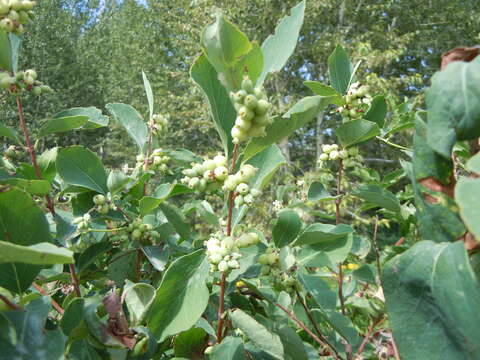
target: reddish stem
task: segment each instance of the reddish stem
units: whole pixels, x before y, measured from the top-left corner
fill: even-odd
[[[218,313],[217,338],[217,343],[221,343],[223,334],[224,314],[224,303],[226,280],[226,274],[224,271],[221,276],[220,287],[220,295]],[[231,236],[232,230],[232,220],[233,214],[234,198],[235,194],[234,191],[230,191],[228,197],[228,210],[226,232],[227,236]],[[230,172],[233,173],[235,169],[238,155],[238,144],[235,144],[232,156],[232,161],[231,168]]]
[[[22,310],[24,309],[20,306],[16,304],[11,301],[5,296],[1,294],[0,295],[0,300],[4,302],[8,307],[14,310]]]
[[[20,124],[23,133],[25,137],[25,141],[27,146],[27,149],[30,155],[33,167],[34,167],[35,174],[38,179],[42,179],[41,171],[37,162],[36,155],[34,147],[31,142],[28,130],[26,126],[25,118],[23,112],[23,107],[20,96],[16,98],[16,99],[19,116]],[[46,193],[45,198],[47,202],[47,206],[51,214],[55,215],[54,205],[52,200],[48,194]]]
[[[62,315],[64,314],[64,310],[52,297],[51,299],[52,305],[57,311],[60,315]],[[49,296],[49,294],[39,285],[34,282],[32,285],[37,289],[42,296]]]
[[[31,142],[28,130],[27,128],[23,111],[23,107],[20,96],[16,98],[19,117],[20,122],[20,126],[24,135],[27,148],[31,158],[32,164],[34,168],[35,174],[38,179],[42,179],[42,175],[39,166],[37,162],[36,155],[34,147]],[[70,264],[70,271],[72,282],[76,294],[79,298],[81,296],[78,281],[73,264]],[[46,194],[45,198],[47,202],[47,208],[54,217],[55,215],[54,203],[48,194]]]

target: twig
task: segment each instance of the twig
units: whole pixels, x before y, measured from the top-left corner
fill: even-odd
[[[217,338],[217,343],[220,343],[222,340],[223,332],[224,314],[224,301],[226,281],[226,275],[224,271],[221,276],[220,287],[220,295],[218,313]],[[228,210],[226,232],[227,236],[230,236],[232,232],[232,220],[233,214],[234,196],[234,191],[230,191],[228,195]],[[235,170],[238,153],[238,144],[235,144],[232,156],[231,173]]]
[[[21,305],[16,304],[11,301],[5,296],[1,294],[0,295],[0,300],[4,302],[8,307],[14,310],[23,310],[23,307],[19,306]]]
[[[294,313],[291,312],[280,304],[278,303],[274,303],[274,305],[278,307],[288,315],[295,323],[312,337],[319,345],[323,346],[327,345],[316,335],[300,320],[296,317]],[[342,359],[334,350],[335,356],[335,358],[340,360]]]
[[[402,150],[411,151],[411,149],[395,143],[393,143],[386,139],[379,136],[376,136],[377,139],[395,148]]]
[[[324,343],[328,345],[335,355],[336,358],[340,357],[339,356],[337,349],[331,344],[321,332],[317,324],[305,302],[298,291],[297,289],[296,293],[299,300],[306,313],[309,320],[317,333],[319,337]]]
[[[384,320],[385,322],[385,318],[381,318],[375,322],[374,321],[370,327],[369,327],[368,331],[363,340],[360,346],[357,351],[356,355],[361,355],[364,350],[366,346],[369,342],[375,328],[377,326],[383,322]]]
[[[20,126],[25,137],[27,148],[31,158],[32,164],[34,168],[35,174],[38,179],[42,179],[42,175],[39,166],[37,162],[36,155],[34,147],[31,142],[28,130],[26,126],[25,118],[23,112],[23,107],[22,102],[20,97],[17,97],[16,100],[20,123]],[[80,297],[80,291],[78,281],[73,264],[70,264],[70,271],[72,282],[72,284],[74,287],[76,295]],[[47,208],[54,217],[55,215],[54,203],[48,194],[46,194],[45,198],[47,202]]]
[[[64,314],[64,310],[48,293],[39,285],[34,282],[33,283],[32,285],[38,290],[41,295],[46,296],[50,296],[51,301],[52,305],[60,315],[62,315]]]
[[[396,345],[396,343],[393,337],[393,335],[392,333],[391,341],[394,353],[394,356],[396,360],[401,360],[398,349]]]
[[[381,268],[380,257],[380,253],[377,242],[378,224],[378,217],[376,217],[374,228],[374,232],[372,241],[375,252],[376,258],[376,264],[379,280],[380,286],[381,284]]]
[[[25,142],[27,146],[27,149],[30,155],[35,174],[38,179],[42,179],[42,175],[39,166],[37,162],[36,155],[34,147],[31,142],[28,130],[26,126],[25,118],[23,112],[23,106],[20,97],[17,97],[16,100],[20,123],[21,128],[25,138]],[[47,207],[50,212],[54,217],[55,211],[53,202],[49,195],[46,193],[45,198],[47,202]]]
[[[136,263],[136,282],[139,282],[141,278],[141,263],[143,254],[141,249],[137,249],[136,252],[137,252]]]
[[[340,224],[341,222],[340,207],[342,199],[341,196],[341,185],[343,173],[343,160],[341,159],[339,163],[339,169],[337,179],[337,199],[335,199],[336,213],[336,225]],[[343,295],[343,276],[342,263],[339,263],[338,268],[339,268],[338,273],[338,293],[340,301],[342,315],[346,315],[345,307],[345,303]]]
[[[75,293],[77,297],[81,297],[81,295],[78,278],[75,270],[74,264],[69,264],[69,268],[71,277],[72,284],[74,287]]]

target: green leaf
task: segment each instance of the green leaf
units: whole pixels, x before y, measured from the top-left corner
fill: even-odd
[[[31,194],[43,195],[48,193],[51,189],[51,186],[49,182],[45,180],[29,180],[20,178],[12,177],[2,177],[2,174],[0,172],[0,184],[8,184],[16,187],[22,190]]]
[[[353,67],[349,59],[347,54],[341,45],[337,45],[336,47],[328,59],[328,63],[330,79],[333,88],[337,90],[340,94],[345,95],[347,92],[352,76],[354,72]]]
[[[343,102],[342,97],[342,95],[337,92],[334,88],[328,85],[322,83],[318,81],[304,81],[304,85],[305,85],[309,88],[317,95],[325,97],[330,97],[332,96],[339,99],[338,100],[339,102]]]
[[[90,189],[100,193],[105,194],[108,192],[107,181],[107,174],[100,160],[95,153],[81,146],[72,146],[72,147],[60,149],[57,156],[56,163],[56,167],[59,175],[66,183]]]
[[[271,332],[265,327],[240,309],[235,310],[230,312],[230,317],[233,323],[233,326],[240,329],[251,340],[254,345],[275,359],[284,360],[284,348],[279,336]]]
[[[353,242],[353,235],[349,235],[334,240],[326,241],[316,244],[308,246],[303,246],[297,256],[298,264],[308,267],[321,267],[326,266],[334,268],[346,259],[352,248]]]
[[[170,197],[177,195],[188,193],[192,193],[192,190],[185,186],[181,184],[174,184],[166,183],[158,186],[152,196],[145,196],[140,199],[139,206],[140,213],[142,216],[152,212],[162,203]]]
[[[306,351],[305,346],[302,340],[295,330],[288,326],[289,325],[285,325],[276,331],[282,341],[285,353],[285,360],[307,360],[309,359]]]
[[[28,194],[17,189],[13,188],[6,191],[0,192],[0,240],[23,246],[28,246],[36,244],[40,242],[51,242],[51,237],[48,223],[43,212]],[[0,264],[0,286],[7,288],[8,290],[20,293],[28,288],[40,270],[40,266],[35,266],[19,263],[10,263],[8,264]]]
[[[401,209],[399,200],[393,193],[377,185],[364,185],[353,191],[351,194],[377,206],[384,208],[393,212],[399,213]]]
[[[43,360],[63,360],[65,347],[66,338],[59,329],[55,330],[47,330],[45,325],[50,308],[50,299],[47,297],[41,297],[28,304],[25,311],[18,310],[14,311],[9,311],[4,314],[14,326],[17,334],[17,343],[13,345],[7,342],[0,336],[0,347],[2,351],[0,355],[0,359],[5,360],[19,359],[20,360],[28,359]]]
[[[263,54],[262,50],[257,42],[252,42],[251,45],[252,45],[251,50],[236,63],[234,68],[231,69],[233,79],[235,79],[235,83],[240,84],[243,79],[244,74],[247,73],[252,82],[255,83],[261,74],[264,67],[264,61]]]
[[[214,211],[212,207],[207,201],[203,200],[195,200],[184,205],[183,210],[184,214],[187,215],[193,211],[197,211],[201,218],[211,225],[218,226],[219,222],[218,218]]]
[[[108,176],[107,181],[107,187],[109,191],[113,194],[115,194],[121,191],[132,179],[127,176],[123,171],[113,169],[115,170],[111,170]]]
[[[60,322],[60,326],[62,330],[65,334],[69,336],[79,327],[83,320],[84,314],[84,298],[74,298],[68,305],[65,309],[65,312]]]
[[[302,222],[297,212],[293,210],[288,210],[288,209],[280,212],[276,223],[273,228],[272,233],[272,237],[275,244],[277,248],[283,247],[291,243],[297,236],[300,231],[302,226]]]
[[[427,111],[428,144],[437,152],[446,158],[450,158],[452,149],[457,140],[477,139],[480,135],[480,89],[478,85],[480,81],[480,61],[467,62],[457,61],[448,65],[446,69],[436,73],[432,78],[431,88],[427,90],[426,97]]]
[[[82,126],[86,124],[89,118],[83,115],[75,115],[77,116],[72,116],[53,118],[49,120],[40,128],[38,136],[40,138],[47,136],[54,133],[59,133],[81,128]]]
[[[468,160],[466,164],[467,169],[478,174],[480,174],[480,152],[479,152]]]
[[[251,184],[254,188],[261,189],[266,186],[280,166],[285,164],[286,160],[277,145],[272,145],[256,155],[248,161],[248,163],[259,169],[256,174],[251,180]]]
[[[164,271],[167,263],[168,262],[169,254],[168,250],[162,248],[158,246],[146,246],[148,247],[143,247],[142,250],[149,261],[157,271]]]
[[[184,239],[189,237],[191,233],[191,229],[190,225],[180,209],[174,205],[169,203],[160,203],[159,208],[178,234]]]
[[[149,107],[149,113],[150,119],[152,119],[154,110],[154,99],[152,90],[151,85],[144,71],[142,69],[142,77],[146,94]]]
[[[7,33],[2,30],[0,30],[0,69],[2,69],[11,72],[13,71],[12,64],[12,54],[10,42],[9,38],[7,34]]]
[[[261,86],[269,73],[278,72],[283,68],[292,54],[297,44],[300,31],[304,21],[305,1],[302,1],[291,9],[291,14],[283,18],[276,27],[274,35],[269,35],[262,45],[262,49],[265,61],[264,67],[261,75],[257,82],[256,86]]]
[[[18,64],[20,56],[20,50],[22,41],[21,37],[18,36],[12,33],[9,33],[8,37],[9,37],[11,52],[11,56],[12,72],[15,73],[18,71]]]
[[[395,340],[403,359],[477,359],[480,352],[478,339],[480,335],[478,305],[480,301],[480,292],[477,281],[471,267],[463,242],[436,244],[430,241],[422,241],[388,263],[384,269],[382,279],[387,309]]]
[[[211,354],[210,355],[210,360],[245,360],[245,356],[244,352],[243,343],[241,339],[237,337],[228,336],[223,339],[221,343],[214,346]]]
[[[480,179],[476,178],[471,178],[461,177],[455,187],[455,199],[460,209],[460,215],[471,233],[480,241],[480,196],[479,198],[480,190]]]
[[[14,141],[18,144],[20,143],[19,136],[18,138],[18,133],[13,129],[6,126],[1,123],[0,124],[0,136],[2,136]]]
[[[337,196],[333,196],[327,191],[322,183],[315,181],[310,185],[307,196],[309,201],[326,201],[333,200],[338,197]]]
[[[188,329],[195,324],[200,317],[207,306],[209,295],[208,289],[205,282],[209,272],[209,264],[206,259],[204,250],[202,249],[181,257],[174,261],[166,271],[159,288],[157,289],[154,300],[149,310],[146,318],[148,326],[157,340],[161,341],[167,337]]]
[[[227,156],[232,153],[233,147],[232,138],[230,133],[235,121],[236,116],[236,112],[233,106],[226,90],[220,82],[215,68],[210,63],[204,54],[197,58],[192,67],[190,73],[191,77],[201,88],[207,97],[209,104],[210,112],[216,129],[219,135]]]
[[[343,124],[336,129],[335,133],[344,147],[348,147],[362,143],[368,141],[376,136],[380,135],[380,130],[377,124],[373,122],[366,120],[358,119],[360,120],[354,120]]]
[[[192,327],[192,328],[179,334],[175,339],[174,345],[173,347],[175,356],[179,357],[183,357],[189,359],[193,359],[197,358],[198,354],[202,354],[204,349],[206,346],[206,340],[208,340],[208,336],[206,332],[201,328],[196,327]]]
[[[366,114],[365,113],[364,119],[368,120],[377,124],[379,128],[383,128],[388,110],[387,104],[384,95],[374,96],[370,107]]]
[[[282,117],[275,117],[272,123],[266,127],[266,135],[262,137],[253,138],[248,144],[243,154],[243,161],[245,162],[260,152],[267,148],[272,144],[279,142],[315,118],[327,105],[331,104],[334,98],[332,97],[312,96],[310,97],[305,97],[298,102]]]
[[[146,125],[142,117],[137,110],[130,105],[123,104],[119,103],[112,103],[105,106],[107,110],[125,129],[130,136],[135,142],[142,153],[147,141],[148,134],[148,130]]]
[[[79,116],[84,116],[88,117],[87,123],[81,128],[86,129],[93,129],[101,127],[107,126],[109,122],[109,118],[103,115],[101,111],[97,108],[92,106],[93,107],[77,107],[62,111],[54,115],[53,118],[61,118]]]
[[[319,243],[328,242],[346,237],[354,231],[350,226],[343,224],[335,225],[327,224],[323,224],[317,223],[309,226],[298,235],[297,239],[290,245],[295,246],[310,245]]]
[[[139,325],[142,321],[147,312],[149,307],[153,301],[155,293],[155,288],[149,284],[141,283],[137,283],[130,286],[126,286],[122,295],[122,296],[129,312],[129,318],[131,326]]]
[[[299,279],[307,291],[309,293],[310,293],[315,301],[321,309],[334,311],[336,308],[337,296],[335,292],[331,289],[327,282],[320,277],[316,275],[300,274]]]
[[[137,254],[138,253],[126,250],[116,254],[117,260],[109,265],[107,270],[108,278],[114,281],[117,287],[121,288],[124,284],[127,279],[132,280],[135,275],[136,267]]]
[[[0,263],[6,263],[19,262],[28,264],[41,265],[64,264],[70,264],[74,263],[73,252],[64,248],[58,247],[50,243],[40,243],[29,246],[23,246],[4,241],[0,241]]]

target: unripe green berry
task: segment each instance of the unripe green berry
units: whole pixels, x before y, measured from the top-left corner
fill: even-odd
[[[186,169],[181,172],[188,177],[190,177],[191,178],[196,176],[197,175],[195,171],[192,169]]]
[[[13,9],[8,13],[7,17],[13,21],[18,21],[19,19],[19,15],[17,11]]]
[[[268,265],[269,263],[269,254],[263,254],[258,257],[257,262],[262,265]]]
[[[271,124],[271,120],[268,116],[267,114],[257,115],[253,120],[253,122],[255,125],[262,126],[267,126]]]
[[[98,205],[97,210],[99,213],[104,215],[108,213],[110,209],[110,208],[109,204],[104,204],[102,205]]]
[[[10,9],[9,5],[4,1],[0,1],[0,15],[4,15],[8,14],[8,13]]]
[[[243,106],[238,112],[239,117],[240,117],[245,120],[248,121],[252,120],[255,116],[255,114],[252,110],[245,106]]]
[[[132,238],[135,240],[137,240],[141,238],[142,236],[142,232],[138,229],[136,229],[132,231]]]
[[[250,94],[251,93],[253,93],[254,89],[253,84],[249,77],[248,76],[244,76],[243,80],[241,84],[241,86],[242,90],[243,90]]]
[[[209,170],[214,170],[217,166],[216,162],[214,160],[208,159],[210,160],[205,160],[203,164],[204,169]]]
[[[330,160],[337,160],[339,157],[339,152],[336,150],[334,150],[330,152],[329,155]]]
[[[265,126],[257,125],[253,125],[250,129],[248,133],[249,136],[254,137],[260,137],[265,135]]]
[[[263,265],[260,270],[261,275],[265,276],[270,274],[271,270],[270,266],[268,265]]]
[[[257,170],[255,167],[249,164],[245,164],[241,166],[240,173],[242,180],[247,181],[254,176]]]
[[[192,168],[192,170],[197,174],[195,175],[200,175],[201,177],[205,171],[205,169],[202,164],[195,164]]]
[[[225,180],[228,176],[228,169],[224,166],[219,166],[215,168],[214,172],[215,178],[221,181]]]
[[[36,71],[32,69],[29,69],[24,72],[24,77],[29,77],[35,80],[37,79],[37,75]]]
[[[249,187],[248,184],[244,183],[240,183],[236,188],[236,191],[242,195],[246,195],[249,191]]]
[[[257,108],[256,106],[255,112],[259,115],[263,115],[267,113],[271,105],[267,100],[261,99],[257,101]]]
[[[243,104],[244,99],[247,94],[245,90],[241,90],[239,91],[233,95],[233,100],[236,104],[237,103]]]
[[[228,263],[225,261],[223,260],[219,262],[218,266],[218,270],[221,272],[227,271],[229,268]]]
[[[213,351],[213,346],[209,346],[204,350],[204,354],[207,355],[211,355]]]
[[[215,161],[216,165],[220,167],[222,166],[226,166],[227,164],[227,158],[224,156],[220,154],[216,156],[212,159]]]
[[[209,261],[214,264],[218,264],[223,258],[220,254],[216,253],[214,253],[209,256]]]
[[[327,153],[323,153],[319,156],[319,160],[321,161],[325,161],[329,160],[329,155]]]
[[[233,139],[234,143],[238,143],[246,140],[248,137],[247,133],[243,131],[239,128],[236,126],[234,126],[231,131],[231,135]]]
[[[347,159],[349,155],[348,151],[344,149],[340,151],[339,152],[339,157],[342,159]]]
[[[136,162],[139,163],[143,163],[145,159],[144,155],[140,154],[136,156]]]
[[[3,30],[8,33],[8,32],[12,32],[14,28],[14,24],[10,18],[5,18],[0,21],[0,29]]]
[[[35,86],[32,91],[33,91],[33,94],[37,96],[41,95],[42,93],[42,88],[38,86]]]
[[[133,228],[139,228],[142,224],[143,223],[142,220],[143,219],[137,218],[135,219],[134,219],[132,224]]]
[[[257,98],[256,99],[255,95],[249,94],[251,95],[247,95],[244,100],[244,103],[247,108],[252,110],[256,108],[258,103]]]
[[[245,204],[249,205],[253,204],[254,200],[254,198],[252,194],[247,194],[245,195],[244,196],[244,200]]]
[[[156,165],[160,165],[162,162],[162,157],[160,156],[154,156],[153,159],[153,164]]]
[[[250,191],[250,193],[253,197],[257,197],[257,196],[261,195],[262,192],[260,190],[252,188]]]
[[[250,120],[243,119],[243,118],[239,116],[239,117],[236,118],[235,122],[235,126],[239,128],[241,130],[245,132],[249,130],[251,128],[252,124]]]
[[[194,177],[190,179],[188,183],[188,187],[191,189],[195,189],[199,184],[200,180],[198,177]]]
[[[276,263],[279,259],[278,255],[274,253],[270,253],[272,254],[268,254],[268,264],[272,265]]]
[[[257,99],[260,99],[267,100],[267,97],[262,87],[256,87],[254,90],[253,94],[255,95]]]
[[[93,197],[93,202],[97,205],[102,205],[104,204],[106,200],[104,195],[98,194]]]
[[[227,262],[229,268],[232,269],[238,269],[240,266],[238,261],[236,260],[231,260]]]
[[[234,191],[237,186],[238,182],[236,177],[233,175],[231,175],[226,178],[224,185],[225,190],[230,191]]]

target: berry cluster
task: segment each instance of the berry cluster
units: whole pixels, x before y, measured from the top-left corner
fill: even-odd
[[[7,72],[0,72],[0,91],[4,90],[8,90],[11,94],[19,94],[23,91],[28,91],[38,96],[42,94],[52,93],[53,91],[49,86],[45,85],[39,81],[37,81],[37,74],[35,70],[29,69],[29,70],[17,72],[12,76]]]
[[[249,180],[255,175],[258,169],[253,166],[249,164],[244,164],[236,174],[231,174],[226,178],[223,186],[223,190],[228,191],[234,191],[239,195],[245,196],[250,195],[252,191],[248,185]],[[257,196],[258,194],[254,195]]]
[[[191,163],[192,167],[181,172],[186,176],[181,179],[181,183],[186,184],[189,188],[201,191],[214,191],[222,187],[223,183],[228,176],[227,159],[224,155],[219,154],[212,159],[206,159],[201,163]]]
[[[237,117],[231,132],[233,143],[237,144],[247,140],[252,137],[257,137],[264,136],[265,132],[265,127],[271,123],[271,120],[268,115],[268,111],[271,105],[268,101],[265,93],[261,87],[254,88],[253,84],[249,77],[245,76],[240,88],[242,89],[235,93],[233,91],[230,95],[237,112]]]
[[[238,260],[242,256],[239,252],[239,248],[247,247],[256,244],[260,241],[258,234],[251,232],[243,235],[236,240],[231,236],[224,237],[220,239],[218,236],[213,236],[207,241],[205,243],[207,250],[208,259],[211,265],[211,272],[219,271],[222,272],[230,271],[232,269],[238,269],[240,266]]]
[[[368,109],[372,101],[372,96],[368,93],[370,88],[366,85],[361,85],[357,82],[351,85],[347,94],[345,97],[345,106],[337,108],[337,110],[345,119],[350,120],[361,118]]]
[[[111,210],[109,209],[116,210],[116,207],[113,201],[109,200],[107,202],[107,199],[103,194],[98,194],[93,197],[93,201],[95,205],[95,209],[98,213],[103,215],[107,214]]]
[[[295,291],[300,289],[300,284],[291,274],[284,272],[280,269],[279,259],[279,255],[277,251],[273,248],[269,247],[266,252],[258,257],[257,262],[262,265],[261,270],[261,275],[265,276],[272,285],[272,288],[277,292],[284,291],[288,293],[294,293]]]
[[[90,214],[87,213],[82,216],[74,218],[73,220],[73,224],[77,225],[77,227],[78,231],[82,232],[88,230],[89,228],[91,218]]]
[[[166,116],[159,114],[154,114],[153,116],[153,120],[154,122],[151,127],[153,134],[158,134],[165,130],[167,128],[168,124],[168,120]]]
[[[23,154],[19,147],[12,145],[11,145],[5,150],[4,155],[7,159],[13,160],[21,158],[22,154]]]
[[[168,164],[170,160],[170,157],[163,155],[163,149],[157,147],[148,158],[148,162],[150,169],[159,171],[163,173],[168,173],[169,171]],[[142,168],[144,164],[145,160],[145,156],[142,154],[136,156],[136,164],[137,168]]]
[[[23,25],[26,24],[32,20],[34,16],[33,7],[37,4],[33,1],[23,0],[0,0],[0,30],[9,33],[11,32],[18,35],[22,34],[25,30]]]
[[[136,218],[127,226],[127,231],[132,239],[137,241],[144,245],[149,245],[153,244],[156,240],[160,238],[160,234],[156,231],[154,229],[153,225],[149,224],[143,222],[141,218]],[[123,238],[120,239],[123,240]]]
[[[323,153],[319,156],[318,162],[324,162],[330,160],[343,160],[347,158],[348,158],[349,154],[348,150],[342,149],[344,150],[339,150],[339,148],[337,144],[324,144],[323,146],[322,144],[322,149]]]

